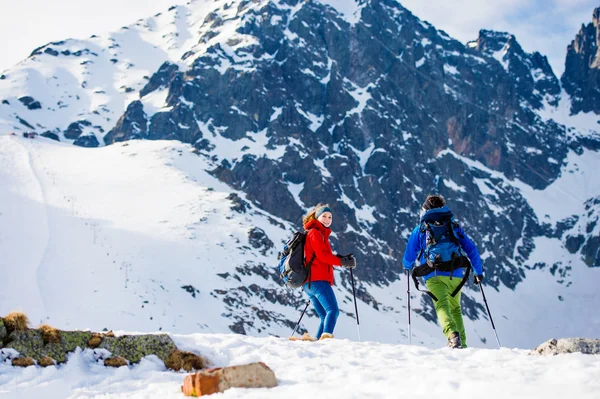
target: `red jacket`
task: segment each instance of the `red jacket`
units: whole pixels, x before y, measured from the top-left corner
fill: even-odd
[[[333,253],[329,241],[329,237],[332,231],[317,220],[312,220],[304,226],[308,232],[306,237],[305,250],[305,257],[307,264],[315,253],[316,255],[311,267],[310,274],[310,281],[328,281],[332,286],[334,281],[333,266],[341,266],[340,258],[336,257]]]

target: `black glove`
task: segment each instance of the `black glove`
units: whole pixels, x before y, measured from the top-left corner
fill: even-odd
[[[353,256],[353,255],[351,252],[350,254],[344,255],[339,254],[335,254],[336,257],[341,258]]]
[[[341,264],[341,266],[350,269],[354,269],[356,266],[356,260],[352,254],[348,255],[347,255],[340,258]]]
[[[483,279],[483,275],[475,275],[473,279],[473,280],[475,284],[479,284],[481,283]]]

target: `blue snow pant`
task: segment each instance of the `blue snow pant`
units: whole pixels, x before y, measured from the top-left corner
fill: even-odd
[[[327,281],[314,281],[310,283],[310,289],[308,283],[304,284],[303,289],[308,295],[312,303],[314,308],[320,319],[319,327],[315,338],[319,339],[323,332],[333,334],[337,319],[339,315],[339,308],[335,294],[329,282]]]

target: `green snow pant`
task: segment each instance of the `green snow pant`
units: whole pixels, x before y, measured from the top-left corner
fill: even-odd
[[[465,330],[462,315],[460,302],[461,296],[461,290],[453,297],[451,297],[452,292],[456,289],[463,278],[455,277],[451,279],[447,276],[435,276],[426,280],[426,285],[431,292],[438,298],[438,301],[434,301],[435,308],[439,323],[443,330],[444,335],[448,338],[452,332],[458,332],[460,336],[463,348],[467,348]]]

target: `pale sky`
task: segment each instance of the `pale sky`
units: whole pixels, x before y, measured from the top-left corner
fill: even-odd
[[[538,50],[548,57],[556,74],[560,76],[564,69],[564,60],[567,46],[574,38],[582,24],[591,22],[593,8],[600,6],[600,0],[429,0],[400,0],[400,3],[422,19],[427,20],[439,29],[445,30],[448,34],[464,43],[476,38],[480,29],[507,31],[514,34],[527,52]],[[2,0],[0,18],[0,73],[28,56],[33,49],[49,42],[73,38],[86,38],[94,34],[101,35],[168,9],[172,5],[185,4],[187,0],[23,0]]]

